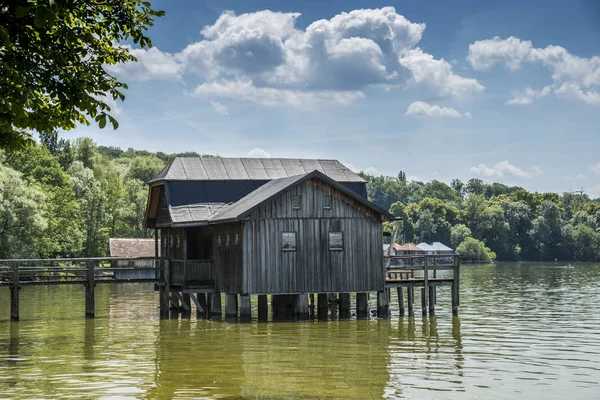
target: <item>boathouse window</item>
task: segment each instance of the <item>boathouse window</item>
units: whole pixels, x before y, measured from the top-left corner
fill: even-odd
[[[330,232],[329,235],[329,249],[332,250],[343,250],[343,233],[341,232]]]
[[[176,242],[176,248],[180,248],[180,237],[178,236],[175,238],[177,239]]]
[[[230,235],[228,232],[225,236],[225,245],[226,247],[230,246]]]
[[[239,244],[239,234],[237,231],[234,235],[234,246],[238,246]]]
[[[218,234],[217,237],[217,247],[221,247],[222,245],[222,241],[221,234]]]
[[[295,251],[296,249],[296,232],[283,232],[282,235],[282,250],[287,251]]]
[[[301,195],[293,195],[292,200],[292,205],[294,210],[298,210],[301,209],[301,205],[302,197]]]
[[[332,200],[331,193],[325,193],[324,195],[323,204],[323,208],[328,210],[332,208]]]

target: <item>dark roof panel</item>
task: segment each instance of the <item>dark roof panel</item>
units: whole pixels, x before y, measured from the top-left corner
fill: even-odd
[[[167,167],[156,176],[151,182],[162,181],[199,181],[222,180],[267,180],[283,178],[317,170],[340,182],[365,182],[360,177],[336,160],[283,159],[275,158],[232,158],[210,157],[178,157]]]

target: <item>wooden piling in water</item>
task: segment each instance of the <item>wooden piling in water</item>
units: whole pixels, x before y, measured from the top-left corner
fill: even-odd
[[[339,293],[338,297],[339,301],[339,313],[340,319],[346,319],[350,318],[351,303],[350,294],[351,293]]]
[[[237,317],[238,313],[238,303],[237,294],[233,294],[227,293],[225,299],[225,316],[228,317]]]
[[[164,258],[163,263],[163,269],[162,273],[163,281],[160,290],[161,297],[160,314],[160,319],[168,319],[170,315],[169,316],[170,302],[170,260]]]
[[[387,290],[382,290],[384,291],[378,291],[377,294],[377,314],[378,318],[387,318],[389,315],[389,302]]]
[[[181,301],[182,309],[181,307],[182,316],[188,319],[191,315],[191,297],[189,293],[182,293],[181,296]]]
[[[318,319],[321,320],[326,320],[328,316],[328,297],[327,293],[319,293],[317,297],[318,303]]]
[[[422,315],[425,316],[427,315],[427,295],[426,288],[422,288],[421,291],[421,299]]]
[[[86,261],[86,277],[85,292],[86,296],[85,307],[85,312],[86,318],[95,318],[95,293],[94,270],[95,265],[93,261]]]
[[[241,294],[240,297],[240,320],[245,321],[250,321],[251,319],[251,300],[250,295],[246,294]]]
[[[302,319],[306,319],[309,315],[308,298],[307,294],[302,294],[294,295],[294,314],[297,318]]]
[[[402,287],[397,288],[397,292],[399,307],[399,312],[400,316],[404,316],[405,314],[405,309],[403,291]]]
[[[430,316],[434,316],[435,314],[435,299],[436,287],[434,286],[430,286],[429,289],[429,314]]]
[[[408,287],[407,290],[408,313],[409,318],[410,317],[414,316],[414,288],[412,287]]]
[[[19,292],[20,288],[19,279],[19,265],[15,263],[12,266],[12,271],[10,291],[11,293],[11,321],[18,321],[20,317],[19,312]]]
[[[357,318],[367,318],[368,316],[368,294],[366,293],[356,293],[356,314]]]
[[[268,302],[267,295],[258,295],[258,318],[259,322],[266,322],[268,319]]]
[[[217,292],[218,293],[212,293],[211,296],[211,302],[210,315],[220,316],[222,315],[221,294]]]

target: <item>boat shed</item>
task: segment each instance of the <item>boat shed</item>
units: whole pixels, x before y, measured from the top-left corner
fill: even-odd
[[[146,226],[160,231],[161,256],[170,261],[172,285],[195,291],[238,294],[261,294],[341,293],[383,291],[385,283],[382,249],[382,221],[394,219],[390,214],[368,201],[366,197],[366,182],[336,160],[197,158],[177,158],[151,182],[146,213]]]

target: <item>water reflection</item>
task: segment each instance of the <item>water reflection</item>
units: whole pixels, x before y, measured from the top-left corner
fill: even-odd
[[[545,398],[598,398],[600,370],[600,303],[589,300],[600,297],[600,265],[585,265],[571,269],[533,264],[513,265],[500,264],[463,267],[460,317],[451,318],[449,292],[439,289],[435,317],[398,317],[397,300],[392,303],[392,320],[331,320],[324,322],[231,323],[195,319],[158,320],[158,296],[147,285],[104,285],[97,288],[97,319],[83,319],[83,289],[78,287],[25,288],[21,323],[9,323],[9,307],[0,307],[0,397],[17,398],[77,397],[83,393],[90,397],[114,396],[144,398],[326,398]],[[0,288],[0,304],[7,304],[8,292]]]

